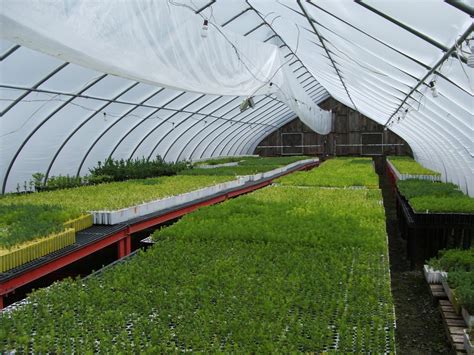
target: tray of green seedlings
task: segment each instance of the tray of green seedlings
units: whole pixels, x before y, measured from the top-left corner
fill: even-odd
[[[277,169],[281,167],[301,161],[310,159],[310,157],[304,156],[278,157],[265,157],[251,156],[249,157],[238,157],[238,165],[228,166],[218,166],[211,169],[206,168],[202,168],[196,165],[191,169],[184,170],[178,173],[180,175],[215,175],[219,176],[223,175],[240,176],[252,175],[266,172]],[[209,161],[214,162],[218,162],[222,159],[215,159],[204,161],[201,163],[206,163]],[[231,161],[236,162],[236,159]]]
[[[309,186],[343,188],[378,188],[378,177],[375,171],[371,158],[351,158],[342,157],[330,159],[324,162],[317,168],[307,173],[303,172],[298,172],[277,180],[276,182],[286,186]]]
[[[8,195],[0,200],[0,204],[22,203],[39,204],[53,204],[68,209],[78,210],[83,212],[90,211],[94,214],[94,224],[115,224],[138,216],[137,213],[151,213],[148,208],[136,209],[132,207],[158,200],[163,200],[172,196],[183,194],[221,184],[230,182],[236,178],[229,176],[171,176],[109,183],[68,189],[21,195]],[[124,211],[128,211],[121,214],[121,219],[104,220],[102,216],[107,216],[109,211]]]
[[[474,198],[467,196],[455,185],[451,183],[433,182],[424,180],[412,179],[407,180],[401,180],[397,181],[397,186],[400,193],[408,202],[412,209],[417,215],[426,214],[464,214],[468,215],[470,223],[474,223],[472,216],[474,213]]]
[[[469,249],[454,249],[442,250],[438,253],[438,257],[432,258],[427,261],[427,267],[432,269],[441,271],[441,281],[446,292],[453,305],[463,316],[467,325],[470,327],[474,326],[474,246]]]
[[[426,168],[412,158],[405,156],[388,156],[387,159],[387,163],[394,174],[396,175],[397,179],[403,180],[410,179],[420,179],[432,181],[440,181],[441,176],[439,173]]]
[[[66,210],[56,205],[37,205],[24,203],[22,204],[0,204],[0,272],[4,272],[10,269],[52,252],[60,249],[75,242],[75,232],[74,228],[66,228],[64,222],[71,220],[81,215],[77,210]]]
[[[182,218],[179,222],[154,234],[157,244],[126,262],[86,280],[66,281],[32,294],[28,303],[13,311],[0,315],[0,344],[6,351],[31,352],[174,352],[178,351],[229,352],[358,352],[391,353],[395,351],[393,302],[391,296],[388,257],[383,209],[380,205],[381,193],[375,190],[331,190],[313,189],[312,193],[290,187],[269,187],[254,193],[213,206],[203,208]]]

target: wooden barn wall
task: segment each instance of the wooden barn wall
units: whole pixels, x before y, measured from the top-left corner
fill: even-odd
[[[333,124],[332,131],[327,135],[321,135],[311,130],[297,118],[266,137],[259,144],[254,153],[264,156],[294,155],[296,154],[326,156],[365,155],[412,155],[409,145],[402,139],[390,130],[384,131],[383,126],[330,97],[319,105],[326,110],[333,110]],[[383,139],[384,146],[370,146],[366,144],[381,144]],[[295,147],[301,145],[304,147]],[[364,143],[363,147],[359,146]]]

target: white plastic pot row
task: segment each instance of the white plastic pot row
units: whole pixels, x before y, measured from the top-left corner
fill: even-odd
[[[387,158],[387,162],[390,167],[390,168],[399,180],[416,179],[422,180],[437,181],[441,181],[441,176],[437,175],[423,175],[405,174],[401,174],[391,162]]]

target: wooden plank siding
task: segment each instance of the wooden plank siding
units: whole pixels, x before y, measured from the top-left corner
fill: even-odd
[[[412,155],[411,150],[407,143],[394,133],[388,130],[384,131],[383,126],[361,114],[344,105],[332,98],[329,98],[320,104],[320,108],[333,111],[333,120],[332,131],[327,135],[321,135],[314,132],[297,118],[280,128],[263,139],[256,148],[254,154],[258,154],[264,156],[278,156],[282,155],[282,151],[287,154],[293,149],[289,148],[281,148],[285,145],[283,137],[285,133],[302,133],[303,154],[313,156],[341,156],[352,155],[356,156],[369,152],[379,152],[385,155]],[[363,152],[361,148],[363,133],[378,133],[383,135],[383,144],[401,144],[403,145],[385,146],[382,149],[369,149],[365,146]],[[301,152],[301,149],[294,149],[296,151]],[[371,141],[371,139],[364,139],[364,141]]]

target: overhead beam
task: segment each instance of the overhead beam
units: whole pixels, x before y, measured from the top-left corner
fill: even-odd
[[[301,2],[301,0],[297,0],[297,2],[299,6],[306,18],[311,27],[321,43],[337,74],[341,83],[345,89],[346,93],[354,108],[358,111],[357,107],[354,102],[348,90],[340,72],[337,66],[324,42],[323,38],[317,29],[306,10]]]
[[[313,78],[316,82],[317,80],[313,75],[307,68],[300,58],[297,55],[277,32],[270,23],[268,23],[264,17],[253,7],[249,0],[246,0],[246,2],[249,7],[249,9],[252,9],[262,21],[264,23],[268,26],[279,39],[282,42],[283,46],[287,47],[290,52],[290,53],[285,56],[285,58],[291,55],[293,55],[296,60],[300,62],[307,72],[310,73],[312,79]],[[289,65],[292,65],[296,62],[294,62]]]
[[[211,0],[209,3],[203,6],[199,9],[194,12],[197,14],[198,14],[204,10],[208,7],[212,5],[212,4],[216,2],[216,0]]]
[[[448,49],[441,59],[427,72],[411,90],[404,99],[399,106],[389,118],[383,127],[386,127],[397,113],[403,106],[417,88],[425,82],[429,76],[433,74],[438,67],[449,57],[456,51],[458,46],[462,44],[474,29],[474,22],[469,27],[455,42],[452,47]]]
[[[472,17],[474,16],[474,7],[464,2],[457,0],[445,0],[446,3],[464,12]]]
[[[407,31],[419,38],[427,42],[441,50],[447,53],[450,49],[439,42],[428,36],[414,29],[384,13],[369,5],[365,3],[361,0],[354,0],[354,2],[363,7],[376,14]],[[459,58],[465,63],[467,63],[467,59],[463,57]],[[450,55],[455,56],[457,55],[453,53],[450,51]]]

